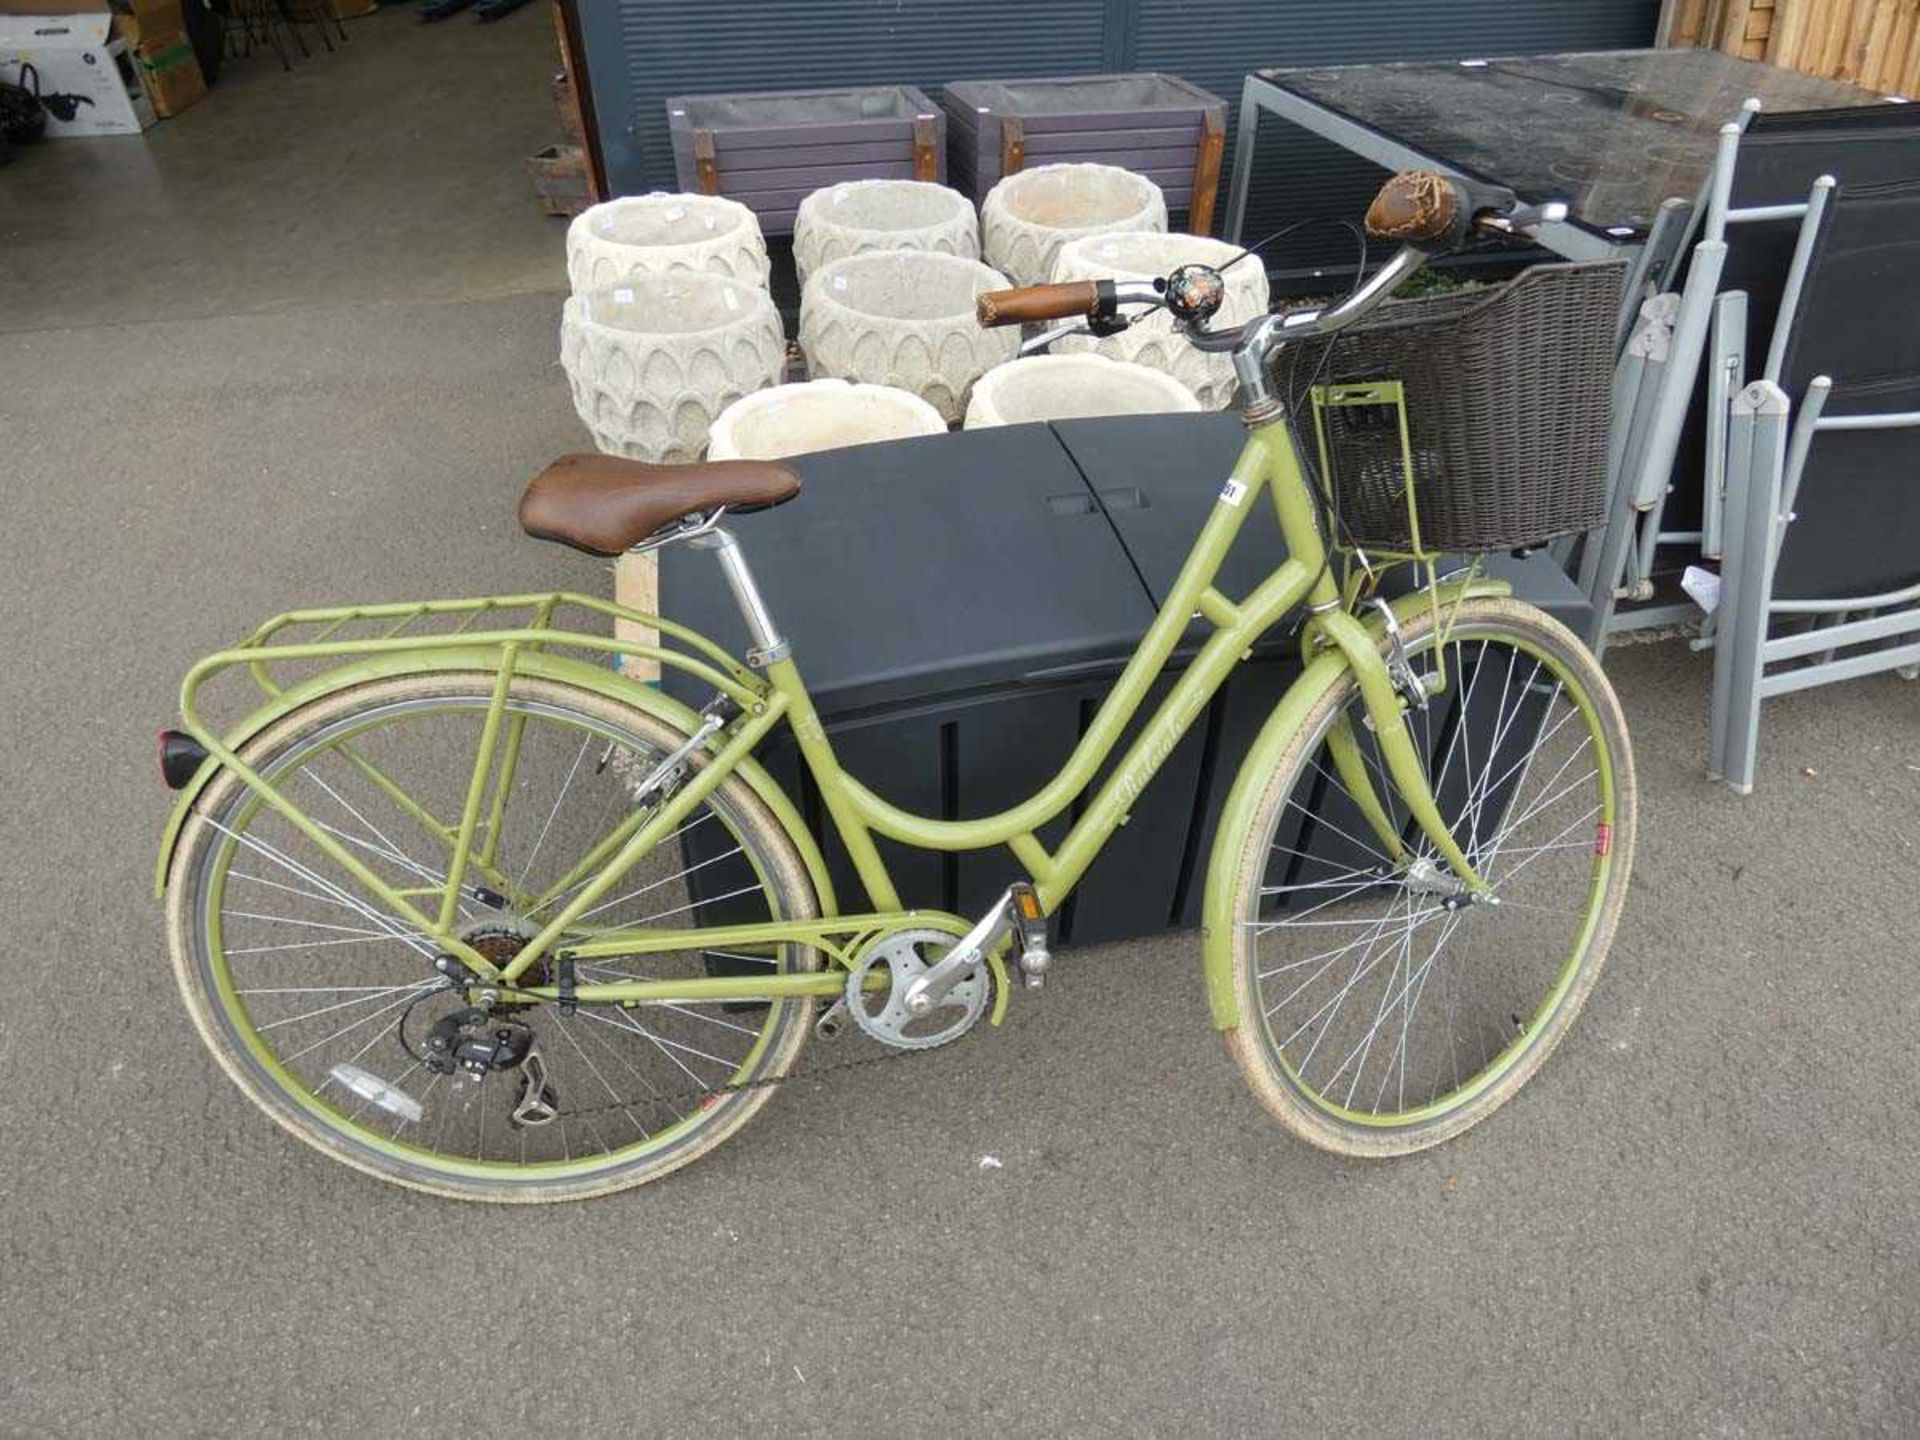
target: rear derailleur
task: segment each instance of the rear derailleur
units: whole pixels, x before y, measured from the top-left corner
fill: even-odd
[[[420,1059],[428,1070],[454,1079],[455,1085],[477,1083],[493,1072],[517,1072],[518,1094],[509,1122],[516,1127],[544,1125],[558,1116],[558,1100],[535,1044],[534,1031],[521,1020],[477,1007],[455,1009],[434,1022],[428,1032]]]

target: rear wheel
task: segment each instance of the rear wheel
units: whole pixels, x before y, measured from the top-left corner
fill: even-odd
[[[184,831],[170,880],[169,923],[173,960],[186,1004],[209,1047],[243,1091],[286,1129],[323,1152],[385,1180],[459,1198],[526,1202],[578,1198],[646,1182],[689,1162],[732,1134],[761,1107],[800,1051],[813,1001],[608,1007],[501,1006],[475,1021],[472,991],[448,987],[424,930],[389,912],[344,868],[229,771],[208,785]],[[432,918],[491,696],[491,675],[416,676],[361,685],[302,707],[246,744],[242,759],[380,877]],[[664,721],[573,687],[520,678],[509,691],[500,752],[515,751],[512,783],[502,789],[496,763],[455,928],[474,947],[502,964],[585,882],[575,870],[633,812],[632,784],[684,737]],[[816,915],[817,901],[800,855],[749,787],[731,775],[568,932],[578,938],[617,926],[683,928],[719,916],[731,924]],[[789,944],[748,953],[697,950],[579,963],[581,982],[817,968],[817,951]],[[436,1067],[433,1040],[500,1042],[507,1063],[476,1078]]]
[[[1603,966],[1625,897],[1635,836],[1635,782],[1629,741],[1618,701],[1590,653],[1563,627],[1533,607],[1500,598],[1463,603],[1437,641],[1430,612],[1407,624],[1403,638],[1415,672],[1432,677],[1444,666],[1446,688],[1408,718],[1443,817],[1492,894],[1482,901],[1463,894],[1392,788],[1352,674],[1344,675],[1315,706],[1274,772],[1241,849],[1234,907],[1233,976],[1240,1017],[1225,1038],[1254,1092],[1288,1129],[1328,1151],[1383,1156],[1428,1148],[1483,1120],[1523,1086],[1568,1030]],[[1346,727],[1406,852],[1399,860],[1363,815],[1328,747],[1337,727]]]

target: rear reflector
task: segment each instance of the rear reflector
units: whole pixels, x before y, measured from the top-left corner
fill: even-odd
[[[170,789],[179,790],[189,783],[208,757],[208,752],[198,741],[183,733],[164,729],[158,736],[159,766],[163,779]]]

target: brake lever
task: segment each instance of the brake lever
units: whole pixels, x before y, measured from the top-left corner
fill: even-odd
[[[1078,319],[1035,336],[1021,343],[1018,353],[1022,356],[1045,352],[1052,344],[1062,339],[1082,335],[1098,338],[1106,338],[1123,332],[1134,323],[1133,319],[1117,314],[1111,317]]]
[[[1074,321],[1039,334],[1021,343],[1017,353],[1022,357],[1044,353],[1057,341],[1074,336],[1092,334],[1086,321]]]
[[[1502,235],[1531,235],[1544,225],[1566,222],[1570,208],[1565,201],[1550,201],[1535,205],[1518,205],[1504,214],[1488,214],[1474,219],[1475,229]]]

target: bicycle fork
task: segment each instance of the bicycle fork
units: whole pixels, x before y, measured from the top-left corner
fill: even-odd
[[[1354,674],[1391,780],[1418,826],[1469,896],[1479,900],[1489,896],[1492,888],[1475,870],[1442,815],[1407,722],[1408,706],[1426,702],[1420,679],[1400,654],[1398,631],[1388,611],[1389,636],[1393,643],[1392,658],[1381,656],[1374,636],[1355,617],[1339,609],[1313,616],[1309,626],[1309,644],[1316,633],[1340,648]],[[1394,862],[1412,873],[1421,862],[1411,856],[1376,790],[1348,717],[1341,715],[1329,736],[1329,750],[1340,778]]]

